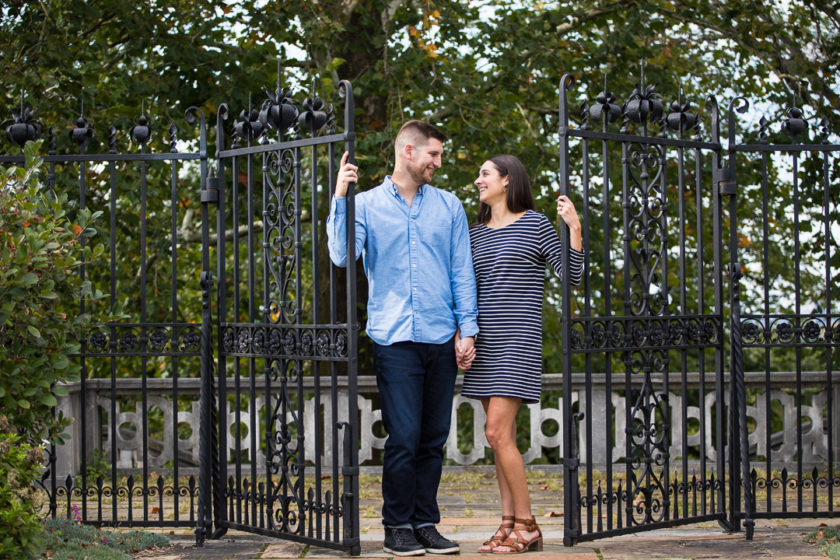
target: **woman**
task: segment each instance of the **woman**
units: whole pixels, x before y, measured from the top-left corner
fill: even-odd
[[[464,396],[480,399],[487,417],[485,435],[495,454],[495,463],[502,504],[502,523],[491,539],[484,543],[478,552],[513,553],[542,549],[542,534],[532,515],[522,456],[517,449],[515,418],[521,403],[535,403],[540,401],[542,350],[542,307],[546,260],[560,276],[562,247],[555,228],[545,216],[536,212],[530,181],[522,163],[513,155],[497,155],[484,162],[475,183],[479,190],[480,205],[477,223],[469,229],[478,291],[479,331],[474,351],[460,357],[459,364],[465,370],[462,392]],[[565,196],[559,196],[557,206],[558,215],[570,228],[570,282],[580,284],[583,262],[580,221],[571,200]]]

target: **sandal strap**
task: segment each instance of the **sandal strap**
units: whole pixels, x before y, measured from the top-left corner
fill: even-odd
[[[515,520],[515,516],[511,515],[502,515],[502,522],[490,540],[486,541],[481,545],[484,547],[488,547],[494,548],[500,546],[509,535],[505,530],[508,529],[513,529]],[[505,534],[500,534],[498,533],[507,533]]]
[[[509,537],[501,543],[500,547],[507,547],[518,552],[522,552],[530,543],[522,537],[518,530],[514,529]],[[514,539],[514,533],[516,536]]]
[[[537,524],[534,516],[531,516],[530,519],[525,519],[515,518],[515,523],[518,524],[524,525],[524,529],[529,532],[538,531],[540,530]]]

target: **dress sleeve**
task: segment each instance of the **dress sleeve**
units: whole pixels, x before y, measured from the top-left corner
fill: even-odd
[[[539,246],[541,254],[552,267],[558,276],[563,277],[562,270],[562,245],[556,230],[547,217],[541,214],[538,229]],[[584,259],[584,252],[570,248],[570,271],[569,280],[572,285],[579,285],[582,279]]]

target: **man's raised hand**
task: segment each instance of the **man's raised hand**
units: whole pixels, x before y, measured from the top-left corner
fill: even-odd
[[[337,198],[345,198],[350,183],[355,183],[358,179],[358,168],[356,165],[347,162],[349,156],[349,152],[345,151],[342,157],[339,171],[337,176],[334,196]]]

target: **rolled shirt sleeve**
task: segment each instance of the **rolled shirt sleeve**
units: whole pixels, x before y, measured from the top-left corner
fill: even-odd
[[[332,261],[336,266],[347,267],[346,213],[346,197],[332,198],[330,212],[327,222],[328,246],[329,254]],[[364,196],[356,196],[354,200],[356,213],[355,220],[355,259],[359,258],[364,247],[366,235],[366,226],[364,218]]]

